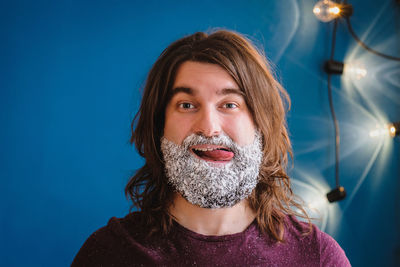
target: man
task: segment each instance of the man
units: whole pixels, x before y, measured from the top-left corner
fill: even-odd
[[[217,31],[211,34],[197,33],[172,43],[160,56],[149,73],[140,109],[132,124],[132,136],[131,141],[146,160],[145,164],[130,180],[126,187],[126,192],[140,212],[131,213],[122,219],[112,218],[107,225],[96,232],[86,241],[74,260],[72,266],[193,266],[350,266],[344,252],[334,240],[311,224],[297,221],[295,215],[308,219],[302,207],[294,201],[289,179],[285,169],[291,149],[285,122],[285,105],[289,100],[286,92],[271,74],[265,57],[245,38],[239,34],[228,31]],[[297,207],[303,214],[296,214],[292,209]]]

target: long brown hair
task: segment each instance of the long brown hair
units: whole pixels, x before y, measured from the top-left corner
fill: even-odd
[[[224,30],[219,30],[209,34],[199,32],[176,41],[164,50],[150,71],[145,86],[141,106],[132,123],[132,130],[131,143],[135,145],[140,155],[145,158],[146,162],[129,181],[125,189],[125,194],[133,201],[133,206],[141,211],[142,224],[150,228],[149,235],[156,233],[162,233],[167,234],[172,224],[172,219],[167,210],[172,203],[174,190],[168,183],[164,171],[164,165],[160,148],[160,139],[163,134],[166,107],[169,101],[174,80],[179,67],[184,61],[191,61],[217,64],[223,68],[230,74],[244,94],[246,102],[256,125],[263,137],[263,150],[264,156],[259,176],[259,182],[249,198],[250,207],[256,212],[258,225],[262,231],[269,234],[277,241],[283,241],[284,224],[287,215],[296,215],[308,218],[302,207],[295,199],[290,184],[290,180],[286,172],[288,157],[292,152],[287,130],[285,115],[290,103],[288,94],[271,73],[269,64],[264,55],[245,37],[235,32]],[[293,210],[294,206],[303,213],[299,214]]]

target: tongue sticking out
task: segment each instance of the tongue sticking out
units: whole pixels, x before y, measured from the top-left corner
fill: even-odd
[[[232,159],[234,155],[234,153],[233,152],[220,149],[214,149],[216,150],[208,151],[196,151],[195,153],[200,157],[206,160],[217,161],[228,161]]]

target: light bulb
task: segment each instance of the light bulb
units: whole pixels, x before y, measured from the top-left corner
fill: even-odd
[[[329,60],[324,62],[324,70],[329,74],[335,74],[339,75],[343,74],[348,77],[350,78],[359,80],[363,78],[367,75],[367,71],[365,67],[361,63],[356,61],[354,62],[343,63],[343,62],[333,60]]]
[[[387,125],[382,126],[378,126],[377,124],[376,129],[370,131],[369,136],[372,138],[385,136],[389,135],[389,130],[387,126]]]
[[[373,138],[378,137],[388,136],[393,137],[400,135],[400,122],[393,122],[395,123],[391,123],[381,126],[377,125],[375,129],[371,131],[370,130],[369,136]]]
[[[367,75],[367,69],[360,63],[356,61],[357,62],[353,62],[345,63],[344,65],[343,74],[349,77],[353,77],[354,79],[359,80],[363,78]]]
[[[324,22],[328,22],[336,18],[340,12],[340,10],[336,3],[333,2],[328,0],[321,0],[323,1],[318,1],[315,5],[313,9],[313,12],[318,19]]]
[[[313,9],[313,12],[318,19],[324,22],[328,22],[339,17],[347,17],[351,15],[352,13],[352,6],[347,4],[340,4],[333,2],[329,0],[321,0],[316,3]]]

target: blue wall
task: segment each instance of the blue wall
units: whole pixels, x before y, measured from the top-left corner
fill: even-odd
[[[4,266],[67,266],[88,236],[113,216],[122,217],[127,213],[130,205],[123,195],[124,186],[130,175],[143,163],[129,143],[130,123],[140,103],[140,88],[152,63],[170,42],[187,34],[216,27],[223,27],[239,31],[258,41],[275,67],[276,72],[292,98],[292,108],[288,118],[295,156],[291,174],[296,191],[311,205],[318,209],[316,223],[335,238],[345,250],[353,266],[400,266],[400,200],[399,139],[370,138],[367,133],[378,123],[400,120],[400,74],[399,63],[383,60],[358,48],[347,32],[344,23],[339,24],[336,56],[337,60],[356,61],[367,67],[368,75],[360,80],[345,76],[334,78],[334,102],[341,128],[341,181],[348,191],[348,198],[337,204],[328,204],[323,196],[334,184],[334,137],[327,96],[326,76],[320,66],[329,56],[332,25],[318,22],[311,11],[315,1],[308,0],[264,1],[130,1],[2,1],[0,9],[0,71],[0,169],[1,193],[0,264]],[[374,1],[352,1],[355,11],[351,20],[355,30],[368,44],[381,51],[400,57],[399,9],[394,0]]]

